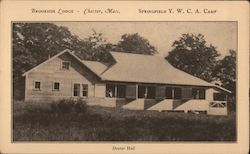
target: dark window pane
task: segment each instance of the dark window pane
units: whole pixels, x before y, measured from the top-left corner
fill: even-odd
[[[166,87],[166,99],[172,99],[172,95],[173,97],[172,92],[173,91],[172,87]]]
[[[74,96],[80,96],[80,84],[74,84],[74,88],[73,93]]]
[[[82,96],[88,96],[88,85],[86,84],[82,84]]]
[[[120,98],[125,98],[126,94],[126,85],[117,85],[117,97]]]
[[[133,99],[134,99],[138,96],[135,95],[137,94],[136,89],[137,91],[136,85],[127,85],[126,88],[126,98]]]
[[[59,82],[55,82],[54,85],[54,90],[59,90],[60,89],[60,85]]]
[[[205,99],[205,89],[199,89],[199,99]]]
[[[69,62],[68,62],[62,62],[62,69],[67,69],[68,71],[70,64]]]
[[[115,97],[115,84],[106,84],[106,97]]]
[[[40,89],[40,82],[36,81],[35,84],[35,89]]]
[[[152,86],[148,86],[147,89],[147,98],[152,99],[156,98],[155,97],[156,92],[156,88]]]
[[[174,99],[181,99],[181,88],[174,88]]]
[[[199,92],[197,88],[192,88],[192,93],[193,99],[198,99],[199,97]]]
[[[213,99],[216,101],[226,101],[226,94],[222,93],[214,93],[213,95]]]
[[[146,98],[147,96],[146,91],[146,87],[144,86],[138,86],[138,98]]]

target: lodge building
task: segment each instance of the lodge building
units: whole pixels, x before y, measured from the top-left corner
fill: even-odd
[[[231,92],[223,87],[210,83],[177,69],[167,62],[164,58],[150,55],[144,55],[128,53],[114,52],[110,52],[115,62],[110,64],[93,61],[80,60],[74,53],[67,49],[49,59],[23,74],[25,78],[25,102],[40,102],[53,101],[71,98],[76,99],[80,98],[86,100],[89,105],[96,105],[112,107],[120,107],[125,109],[140,110],[175,111],[205,111],[207,114],[222,115],[227,115],[227,97]]]

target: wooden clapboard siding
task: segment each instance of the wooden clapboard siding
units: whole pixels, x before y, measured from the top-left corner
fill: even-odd
[[[28,101],[37,100],[35,101],[44,100],[55,100],[65,98],[73,97],[73,84],[75,83],[84,84],[88,84],[88,97],[94,97],[94,83],[98,83],[99,81],[98,77],[87,68],[68,53],[64,53],[64,54],[57,57],[52,60],[47,62],[31,71],[26,76],[26,85],[25,92],[26,96],[25,100]],[[63,61],[70,61],[70,66],[69,70],[63,70],[61,67]],[[41,90],[35,90],[34,88],[34,81],[41,81]],[[58,91],[53,90],[53,82],[60,82],[60,90]],[[82,88],[81,93],[82,95]]]
[[[100,83],[96,83],[94,89],[94,97],[100,98],[104,98],[106,94],[106,84]]]

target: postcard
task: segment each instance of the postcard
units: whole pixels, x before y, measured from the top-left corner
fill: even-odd
[[[243,1],[142,1],[31,1],[33,0],[15,1],[2,0],[1,5],[1,31],[0,73],[1,80],[0,97],[1,101],[0,108],[0,153],[137,153],[247,153],[249,145],[249,12],[248,2]]]

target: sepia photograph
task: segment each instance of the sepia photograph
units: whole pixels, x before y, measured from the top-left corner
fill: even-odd
[[[234,21],[118,21],[74,21],[42,22],[15,21],[11,22],[12,30],[12,72],[12,116],[12,142],[53,141],[66,141],[123,142],[127,141],[136,142],[169,142],[174,143],[203,142],[207,143],[220,142],[228,142],[233,143],[237,142],[237,93],[236,89],[237,77],[238,23]]]

